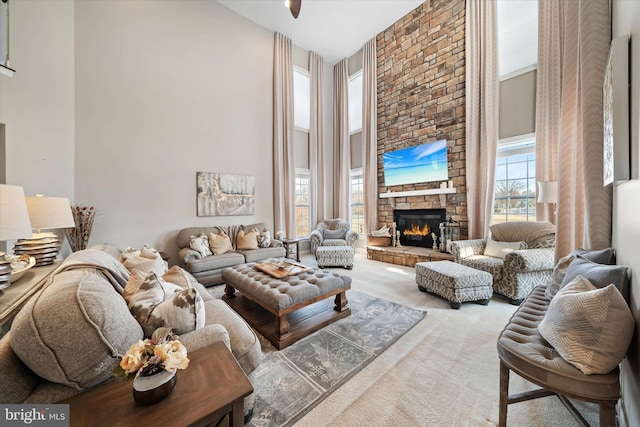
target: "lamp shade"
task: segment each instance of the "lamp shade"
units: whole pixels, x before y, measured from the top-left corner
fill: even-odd
[[[537,203],[557,203],[557,181],[539,181],[538,184],[538,190]]]
[[[68,198],[54,197],[45,197],[41,195],[26,197],[27,206],[32,227],[36,229],[36,234],[41,229],[72,228],[76,227]]]
[[[32,228],[30,222],[23,188],[19,186],[0,184],[0,241],[12,240],[31,236],[32,232]]]

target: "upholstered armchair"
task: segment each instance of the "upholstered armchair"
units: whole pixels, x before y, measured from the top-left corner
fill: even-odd
[[[493,288],[495,292],[504,296],[513,304],[519,304],[531,291],[535,286],[547,283],[551,276],[554,266],[555,242],[555,226],[547,221],[533,222],[523,222],[498,223],[490,227],[491,233],[491,239],[477,239],[462,241],[455,241],[451,243],[451,251],[456,262],[473,268],[491,273],[493,277]]]
[[[309,238],[311,243],[311,251],[315,256],[318,246],[350,246],[355,249],[355,244],[358,239],[358,233],[351,229],[349,222],[340,218],[335,219],[329,219],[320,221],[317,225],[315,230],[312,231]]]

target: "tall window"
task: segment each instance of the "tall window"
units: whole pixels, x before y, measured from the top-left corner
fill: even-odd
[[[296,238],[305,238],[309,236],[310,232],[310,171],[307,169],[296,169],[295,184],[295,194]]]
[[[301,130],[309,131],[310,125],[310,77],[308,71],[295,67],[294,68],[294,121],[295,127]]]
[[[349,131],[351,135],[362,130],[362,104],[363,74],[361,69],[350,77],[348,83],[348,104],[349,126]]]
[[[352,229],[362,235],[364,235],[364,203],[363,180],[363,172],[361,168],[351,170],[350,206],[350,224]]]
[[[498,223],[514,221],[536,221],[536,191],[535,168],[535,136],[528,135],[520,138],[511,138],[498,144],[497,159],[495,178],[495,198],[493,223]]]

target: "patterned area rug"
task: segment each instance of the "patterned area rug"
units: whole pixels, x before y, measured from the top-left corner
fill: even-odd
[[[280,351],[276,351],[266,340],[261,338],[265,358],[251,376],[256,395],[256,401],[250,426],[288,426],[294,423],[379,355],[426,316],[426,312],[413,309],[351,290],[346,294],[352,311],[350,316],[340,320]]]

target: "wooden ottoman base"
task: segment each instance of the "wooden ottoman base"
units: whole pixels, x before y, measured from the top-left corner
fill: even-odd
[[[350,287],[351,281],[349,277],[326,272],[316,269],[283,279],[275,279],[266,274],[252,269],[250,264],[223,269],[222,276],[226,283],[223,299],[232,308],[277,349],[281,350],[316,331],[342,318],[349,316],[351,311],[347,304],[346,292]],[[334,283],[333,289],[327,292],[318,290],[316,295],[291,304],[285,303],[277,309],[269,299],[273,294],[273,289],[277,288],[278,292],[298,286],[315,286],[319,276]],[[238,295],[235,290],[241,291]]]

